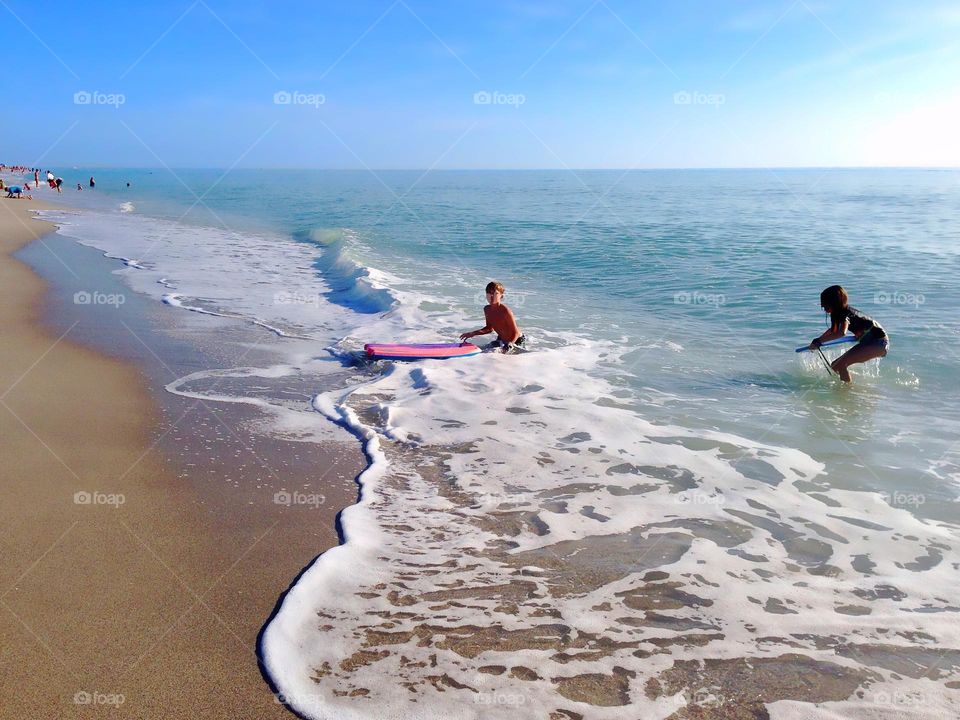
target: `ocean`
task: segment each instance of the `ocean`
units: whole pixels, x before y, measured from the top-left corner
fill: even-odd
[[[303,413],[319,414],[361,442],[370,464],[359,480],[361,498],[341,515],[344,544],[320,556],[296,579],[263,632],[260,651],[265,671],[285,703],[305,717],[511,717],[660,718],[764,706],[771,717],[950,717],[960,711],[960,643],[956,631],[960,469],[960,390],[957,386],[960,283],[960,171],[911,169],[571,171],[340,171],[77,169],[65,172],[64,211],[44,212],[66,236],[105,252],[129,287],[176,312],[220,315],[255,327],[281,363],[202,370],[168,383],[167,391],[216,402],[256,403],[277,421],[267,432],[296,433]],[[437,362],[367,363],[359,356],[365,342],[444,342],[483,325],[484,285],[498,279],[528,341],[526,353]],[[843,284],[855,306],[881,322],[892,340],[887,358],[854,367],[850,387],[830,376],[817,354],[793,352],[825,329],[819,290]],[[309,408],[292,401],[273,380],[294,377],[320,387]],[[328,389],[347,367],[350,380]]]

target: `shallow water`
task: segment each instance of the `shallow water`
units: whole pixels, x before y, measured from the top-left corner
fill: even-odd
[[[264,379],[295,375],[322,356],[343,365],[365,341],[449,341],[482,321],[482,287],[492,274],[501,280],[534,352],[441,363],[385,364],[362,368],[347,387],[316,396],[315,409],[352,430],[375,462],[363,479],[363,501],[343,514],[347,545],[324,555],[298,582],[265,633],[265,665],[292,706],[311,716],[507,717],[522,704],[529,715],[620,717],[626,704],[644,717],[667,717],[692,702],[714,713],[759,702],[780,718],[820,701],[845,718],[879,708],[956,712],[955,628],[958,457],[957,322],[960,191],[957,171],[757,171],[346,173],[233,172],[203,196],[220,172],[96,171],[99,189],[67,198],[91,211],[80,215],[54,214],[64,233],[126,260],[120,272],[132,286],[171,308],[249,319],[269,333],[284,361],[266,368],[222,369],[169,384],[170,392],[203,394],[206,380],[219,388],[211,400],[285,405]],[[880,321],[892,337],[889,357],[855,369],[851,388],[831,379],[816,356],[792,352],[822,330],[818,291],[833,282],[847,286],[854,304]]]

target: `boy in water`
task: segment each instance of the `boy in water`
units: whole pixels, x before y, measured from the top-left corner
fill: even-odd
[[[848,295],[842,286],[834,285],[824,290],[820,297],[822,309],[831,315],[831,327],[812,341],[809,346],[811,350],[817,350],[822,343],[843,337],[848,329],[859,340],[855,346],[831,363],[832,368],[844,382],[851,382],[848,366],[886,356],[889,345],[888,336],[880,324],[848,304]]]
[[[478,330],[461,334],[460,339],[464,341],[475,336],[496,332],[498,338],[487,346],[492,349],[499,349],[504,353],[508,353],[522,347],[525,342],[525,338],[518,326],[512,311],[505,305],[501,301],[505,291],[504,287],[500,282],[491,281],[485,289],[488,304],[484,307],[485,321],[485,326]]]

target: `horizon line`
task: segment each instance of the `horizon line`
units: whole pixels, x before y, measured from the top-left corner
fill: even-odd
[[[420,172],[425,173],[446,172],[610,172],[693,171],[715,170],[720,171],[751,170],[960,170],[960,166],[952,165],[755,165],[743,166],[629,167],[491,167],[434,168],[412,167],[319,167],[297,166],[246,166],[229,168],[230,172],[237,170],[263,170],[349,172]],[[156,170],[160,171],[181,170],[226,170],[224,166],[170,166],[82,165],[70,164],[69,169],[130,170]]]

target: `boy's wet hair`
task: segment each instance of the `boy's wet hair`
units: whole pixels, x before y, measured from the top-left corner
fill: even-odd
[[[838,285],[833,285],[822,291],[820,297],[821,305],[828,308],[833,311],[841,310],[847,307],[848,303],[848,294],[842,286]]]
[[[505,294],[505,289],[503,285],[499,282],[495,281],[491,281],[486,285],[485,292],[490,293],[498,291],[502,294]]]

